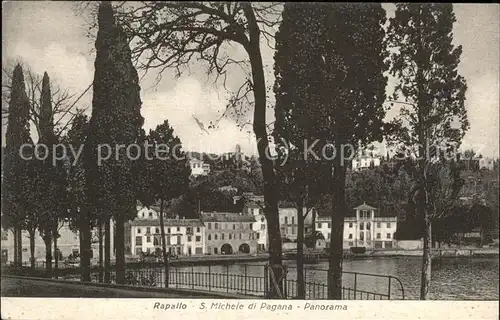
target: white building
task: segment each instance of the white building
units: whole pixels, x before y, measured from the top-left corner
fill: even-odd
[[[201,160],[196,159],[192,159],[188,161],[191,169],[191,176],[208,175],[210,172],[210,165],[205,163]]]
[[[356,247],[377,248],[391,248],[395,247],[395,242],[394,238],[397,228],[397,217],[382,217],[376,213],[377,209],[364,203],[355,208],[355,216],[345,217],[344,222],[344,248]],[[327,246],[331,238],[331,217],[317,217],[316,230],[321,232],[325,238]]]
[[[291,207],[285,208],[279,208],[279,219],[280,225],[281,237],[289,239],[293,241],[297,240],[298,234],[298,215],[297,217],[298,209]],[[303,214],[307,214],[307,215],[304,220],[304,235],[310,232],[312,228],[312,223],[314,210],[310,209],[308,214],[306,209],[308,208],[303,208]]]
[[[205,229],[206,238],[205,242],[206,246],[206,252],[210,254],[233,254],[238,252],[248,254],[256,253],[257,249],[257,240],[258,234],[252,229],[255,222],[254,216],[241,213],[215,212],[207,213],[202,211],[202,217],[206,230]]]
[[[490,170],[490,171],[494,169],[494,160],[490,158],[483,158],[479,159],[479,168],[481,169],[485,169]]]
[[[356,158],[352,160],[352,170],[361,170],[370,168],[371,166],[375,167],[380,166],[381,160],[379,157],[363,156]]]
[[[205,229],[203,223],[200,219],[187,219],[181,218],[171,219],[167,219],[164,212],[164,228],[166,236],[166,243],[167,251],[172,254],[181,255],[200,255],[205,253]],[[136,255],[140,255],[142,252],[151,253],[162,250],[159,213],[152,208],[144,208],[139,208],[137,218],[130,223],[131,227],[131,252]]]

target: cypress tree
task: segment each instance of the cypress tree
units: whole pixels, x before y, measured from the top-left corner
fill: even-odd
[[[131,53],[126,35],[121,27],[117,25],[110,2],[102,2],[99,7],[98,18],[98,25],[99,29],[95,45],[96,49],[95,71],[93,88],[92,115],[90,120],[88,142],[86,146],[86,157],[88,194],[92,209],[97,211],[105,224],[105,281],[109,281],[110,255],[110,231],[109,220],[114,217],[115,225],[116,283],[125,283],[125,271],[124,222],[129,219],[135,217],[136,208],[135,171],[135,163],[127,154],[131,155],[135,149],[129,147],[137,142],[143,122],[140,112],[141,101],[137,73],[131,61]],[[97,153],[99,149],[112,152],[110,159],[99,161]]]
[[[22,144],[32,144],[29,128],[29,100],[25,90],[25,85],[22,67],[18,64],[14,69],[12,79],[12,85],[8,110],[5,153],[3,161],[3,170],[2,211],[4,218],[5,227],[13,230],[14,236],[14,263],[18,264],[22,263],[22,239],[21,235],[26,214],[27,201],[30,191],[28,161],[22,159],[20,153]],[[25,157],[31,157],[27,153],[23,153]],[[27,148],[26,151],[33,149]]]

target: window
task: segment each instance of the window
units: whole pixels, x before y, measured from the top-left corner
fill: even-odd
[[[177,244],[181,244],[181,237],[179,234],[177,237]]]
[[[366,230],[370,230],[371,229],[371,225],[370,222],[367,222],[366,226]]]
[[[251,229],[252,229],[253,224],[251,222],[249,225],[250,230]]]
[[[292,227],[291,230],[291,234],[294,235],[295,233],[295,227]]]
[[[160,238],[155,236],[153,239],[153,245],[157,246],[160,245]]]
[[[223,232],[221,235],[221,240],[224,240],[225,239],[225,235]]]
[[[387,239],[391,239],[391,234],[389,233],[387,233]]]
[[[177,232],[180,232],[180,227],[177,227]]]
[[[387,223],[387,228],[391,228],[391,223]]]
[[[353,235],[351,234],[349,234],[348,239],[352,239],[353,237]]]
[[[261,230],[265,230],[266,228],[265,224],[261,224]]]
[[[228,236],[229,238],[230,241],[232,238],[232,234],[230,232]]]
[[[186,233],[188,234],[192,233],[192,231],[191,227],[186,227]]]
[[[142,246],[142,236],[136,236],[136,245],[138,246]]]
[[[361,232],[360,235],[360,240],[363,241],[364,241],[364,232]]]
[[[187,239],[188,242],[191,242],[192,240],[192,236],[188,236]]]
[[[218,235],[216,233],[214,236],[214,240],[217,240],[218,239]]]
[[[287,224],[288,224],[288,217],[284,217],[284,223]]]
[[[170,235],[171,231],[171,228],[169,228],[171,227],[167,228],[167,233],[169,233]]]
[[[211,223],[208,223],[207,228],[208,226],[208,230],[211,230]]]
[[[196,243],[197,242],[201,242],[201,236],[195,236]]]
[[[149,217],[152,218],[152,211],[149,212]]]
[[[155,233],[158,234],[160,233],[159,228],[155,228]]]
[[[317,223],[317,227],[319,228],[322,228],[322,223]]]
[[[217,230],[218,228],[218,223],[214,223],[214,229]]]
[[[218,252],[218,248],[214,248],[214,254],[217,254]]]
[[[211,234],[208,234],[208,239],[210,242],[211,238]]]
[[[149,243],[151,242],[151,237],[149,236],[146,237],[146,242]]]
[[[377,233],[376,235],[376,239],[380,239],[381,237],[381,233]]]
[[[349,223],[349,228],[353,228],[353,223]]]
[[[138,235],[139,234],[141,233],[141,229],[139,227],[137,230]]]
[[[331,229],[331,223],[328,223],[327,226],[328,229]]]
[[[364,230],[364,224],[362,221],[360,224],[360,230]]]
[[[258,234],[257,232],[257,240],[259,240],[260,236],[259,232]]]
[[[146,234],[149,234],[150,232],[150,227],[147,227],[146,230]]]
[[[197,227],[196,230],[197,233],[199,233],[201,229],[199,228],[201,227]]]
[[[377,226],[375,227],[380,228],[381,228],[381,223],[379,222],[377,222]]]
[[[233,225],[233,230],[237,229],[236,228],[236,225],[234,223]]]
[[[291,217],[291,223],[294,224],[295,224],[295,220],[294,222],[295,218],[294,220],[295,217]]]

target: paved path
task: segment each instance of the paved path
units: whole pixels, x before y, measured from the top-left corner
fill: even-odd
[[[34,279],[1,277],[1,295],[7,297],[66,297],[101,298],[202,298],[202,296],[196,296],[193,294],[179,293],[139,291],[119,288],[114,288],[102,287],[80,284],[66,283]]]

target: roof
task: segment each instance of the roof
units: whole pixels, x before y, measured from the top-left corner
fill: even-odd
[[[354,208],[356,210],[378,210],[374,207],[370,206],[366,204],[366,202],[363,203],[363,204],[359,206]]]
[[[209,213],[207,212],[203,212],[201,213],[203,222],[254,222],[256,221],[254,217],[252,215],[236,213],[224,212],[213,212]]]
[[[167,226],[204,226],[203,222],[199,219],[164,219],[164,225]],[[160,224],[160,220],[158,219],[136,219],[129,223],[133,226],[159,226]]]

